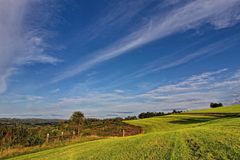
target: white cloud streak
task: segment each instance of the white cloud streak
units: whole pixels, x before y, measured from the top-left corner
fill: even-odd
[[[45,50],[44,46],[42,44],[44,43],[42,37],[37,34],[41,28],[35,28],[33,29],[29,26],[25,24],[25,18],[28,13],[29,9],[31,3],[36,3],[39,1],[22,0],[18,1],[12,0],[0,0],[0,60],[0,94],[6,91],[7,87],[7,80],[15,73],[14,71],[24,64],[37,62],[40,63],[49,63],[54,64],[60,61],[59,60],[46,54],[44,54]]]
[[[240,91],[240,76],[239,71],[232,72],[227,69],[223,69],[215,71],[207,72],[191,76],[180,81],[172,84],[166,84],[141,94],[131,94],[124,92],[119,93],[114,91],[110,93],[93,92],[87,93],[82,96],[67,97],[59,99],[59,101],[52,106],[66,112],[70,113],[75,110],[80,110],[84,111],[88,115],[96,115],[100,117],[113,113],[125,111],[126,112],[132,112],[135,114],[145,111],[170,111],[173,109],[196,109],[206,107],[208,107],[210,102],[221,102],[226,105],[231,104],[237,101],[239,97]]]
[[[221,102],[226,105],[238,102],[240,98],[240,71],[233,71],[225,69],[215,71],[207,72],[187,77],[180,81],[175,83],[162,85],[155,88],[144,93],[138,94],[127,91],[122,92],[122,90],[109,92],[103,92],[89,91],[81,95],[81,93],[72,95],[65,94],[55,102],[52,101],[48,102],[48,98],[34,95],[12,95],[0,97],[0,104],[3,106],[6,104],[14,106],[23,106],[15,108],[20,111],[18,113],[41,114],[46,116],[50,114],[58,114],[65,118],[67,118],[73,111],[80,110],[84,112],[87,116],[96,117],[107,117],[115,115],[119,116],[123,116],[131,114],[137,114],[141,112],[152,111],[170,111],[173,109],[196,109],[208,107],[210,102]],[[3,107],[6,111],[9,115],[13,112]],[[118,114],[118,112],[126,112],[126,114]]]
[[[217,29],[229,27],[239,22],[240,18],[239,19],[240,11],[239,12],[240,4],[240,0],[201,0],[196,0],[190,2],[167,13],[158,13],[157,15],[153,15],[150,24],[142,26],[138,30],[124,38],[115,43],[114,43],[107,47],[92,54],[92,56],[87,59],[86,62],[68,69],[63,73],[55,78],[52,82],[57,82],[70,77],[74,76],[83,72],[93,67],[98,64],[127,53],[131,50],[142,46],[151,42],[165,37],[173,34],[195,28],[200,26],[204,24],[210,24]],[[164,14],[164,17],[160,16]]]
[[[188,91],[194,91],[194,89],[199,90],[200,88],[203,89],[202,87],[208,85],[213,81],[215,80],[214,77],[220,74],[225,74],[223,73],[227,71],[227,69],[224,69],[213,72],[209,72],[203,73],[199,75],[195,75],[183,81],[176,84],[170,85],[166,85],[162,87],[157,88],[150,92],[150,94],[157,93],[170,93]]]
[[[130,21],[138,15],[143,9],[148,7],[148,6],[153,0],[130,1],[127,0],[117,1],[118,0],[110,2],[110,3],[103,11],[100,18],[97,18],[96,22],[87,28],[87,32],[86,30],[84,30],[85,34],[86,32],[88,33],[86,38],[83,39],[88,42],[88,39],[92,40],[101,36],[103,36],[108,32],[109,28],[113,28],[117,31],[120,31],[123,26],[125,27],[128,22]]]
[[[35,95],[24,95],[16,94],[12,94],[10,95],[4,95],[0,97],[1,104],[2,103],[14,104],[25,103],[38,103],[44,99],[44,97]]]
[[[167,85],[161,86],[144,94],[139,96],[143,98],[148,98],[150,102],[154,100],[159,102],[164,101],[174,105],[180,105],[179,102],[187,104],[184,106],[195,106],[195,104],[203,107],[204,105],[214,101],[219,102],[224,102],[225,104],[229,104],[234,103],[236,97],[233,95],[240,94],[240,88],[239,90],[240,82],[240,76],[236,76],[238,72],[234,74],[230,75],[229,74],[227,69],[223,69],[216,71],[203,73],[199,75],[195,75],[190,77],[185,80],[178,83]]]
[[[196,50],[198,51],[188,53],[187,51],[183,50],[179,52],[179,51],[171,55],[166,57],[162,57],[146,65],[144,68],[137,71],[126,76],[128,78],[133,77],[138,78],[152,73],[171,68],[179,66],[191,62],[200,58],[205,58],[211,56],[218,55],[216,54],[226,53],[223,51],[225,51],[235,45],[238,45],[239,40],[239,34],[235,34],[234,36],[231,36],[227,38],[213,43],[198,49]],[[182,56],[176,59],[175,57],[184,53],[184,56]],[[165,61],[162,60],[166,59],[165,60]]]

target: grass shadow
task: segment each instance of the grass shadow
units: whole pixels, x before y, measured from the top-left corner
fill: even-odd
[[[179,124],[189,124],[202,123],[207,122],[213,120],[225,118],[235,118],[240,117],[240,114],[238,113],[196,113],[192,113],[188,115],[210,116],[212,117],[195,117],[185,118],[178,120],[171,121],[168,123]],[[188,114],[183,114],[186,115]]]
[[[214,118],[186,118],[178,120],[171,121],[168,123],[179,124],[191,124],[202,123],[217,119],[219,118],[215,117],[212,117]]]

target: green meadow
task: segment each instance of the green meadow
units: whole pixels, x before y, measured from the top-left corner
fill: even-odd
[[[36,160],[86,160],[159,160],[163,159],[180,160],[193,160],[197,159],[216,160],[227,159],[236,160],[240,160],[240,117],[238,116],[240,112],[240,105],[234,105],[236,106],[223,107],[211,109],[191,111],[179,114],[175,114],[158,117],[137,120],[125,121],[127,123],[142,127],[145,133],[127,137],[119,137],[104,139],[81,143],[73,144],[66,146],[42,151],[11,158],[17,160],[27,160],[31,159]]]

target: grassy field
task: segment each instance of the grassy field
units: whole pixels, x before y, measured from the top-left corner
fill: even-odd
[[[187,112],[187,114],[179,114],[131,121],[127,121],[127,123],[133,124],[144,128],[144,134],[134,136],[118,138],[112,138],[81,143],[66,146],[25,155],[12,158],[17,160],[30,159],[41,159],[58,160],[77,159],[82,160],[86,159],[99,160],[143,160],[147,159],[151,160],[166,159],[186,160],[203,159],[212,160],[219,159],[217,160],[226,159],[240,159],[240,118],[232,115],[240,113],[240,105],[235,106],[204,110]],[[224,117],[215,116],[216,113],[229,115]],[[215,113],[212,115],[205,113]]]
[[[239,105],[235,105],[233,106],[224,107],[212,108],[208,109],[198,110],[189,111],[188,113],[212,113],[223,114],[221,113],[226,114],[236,113],[239,114],[240,112]]]

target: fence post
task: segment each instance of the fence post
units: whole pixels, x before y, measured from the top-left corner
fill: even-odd
[[[61,137],[63,141],[64,139],[64,132],[61,132]]]
[[[75,138],[75,131],[73,131],[73,138]]]
[[[125,131],[126,130],[122,129],[122,136],[125,137]]]
[[[49,139],[49,133],[47,133],[46,139],[46,143],[48,143]]]

